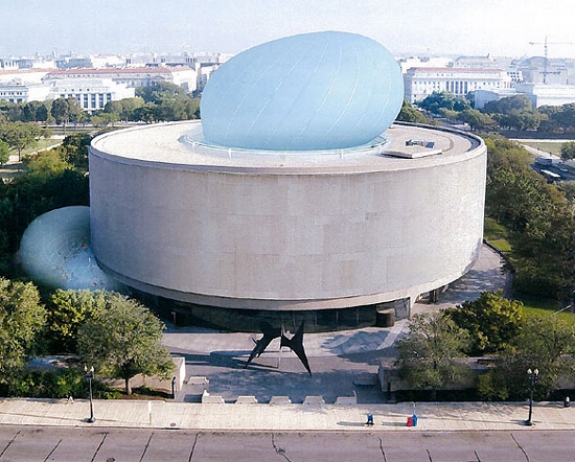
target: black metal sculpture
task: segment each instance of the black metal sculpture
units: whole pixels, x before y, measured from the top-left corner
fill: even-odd
[[[281,336],[280,344],[280,348],[285,346],[290,348],[298,357],[310,375],[312,374],[305,352],[303,344],[304,323],[303,320],[296,333],[290,338],[287,335],[284,329],[274,328],[270,323],[266,322],[260,323],[260,329],[264,336],[258,340],[254,340],[255,346],[251,353],[249,358],[244,367],[245,369],[250,364],[255,357],[259,357],[269,345],[273,339]]]
[[[255,346],[251,353],[249,358],[247,362],[244,367],[245,369],[255,357],[259,357],[269,345],[274,338],[280,337],[282,331],[278,328],[274,328],[270,323],[266,322],[260,322],[260,329],[263,333],[263,337],[261,339],[257,340],[254,339]]]
[[[310,375],[312,375],[311,371],[305,352],[303,345],[304,322],[302,321],[301,325],[295,334],[290,338],[287,337],[285,332],[282,327],[281,342],[280,347],[286,346],[290,348],[298,357]]]

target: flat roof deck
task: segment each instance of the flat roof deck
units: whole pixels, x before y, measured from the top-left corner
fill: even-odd
[[[439,128],[395,124],[384,134],[388,142],[351,148],[322,151],[258,151],[209,145],[202,143],[201,120],[192,121],[142,126],[109,133],[97,137],[92,143],[94,155],[114,157],[115,161],[129,163],[150,163],[159,168],[167,168],[199,170],[248,171],[274,171],[278,173],[345,173],[376,170],[401,170],[428,167],[462,161],[464,157],[475,157],[476,150],[483,142],[476,136]],[[423,155],[431,149],[435,152],[428,156]],[[424,143],[409,143],[413,139]],[[429,143],[432,148],[423,145]]]

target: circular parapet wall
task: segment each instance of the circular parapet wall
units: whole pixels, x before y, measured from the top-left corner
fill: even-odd
[[[207,142],[223,146],[237,148],[275,150],[309,150],[346,148],[368,143],[387,130],[398,114],[403,101],[403,80],[399,66],[386,48],[373,40],[360,35],[333,31],[297,35],[277,40],[254,47],[233,57],[213,73],[202,95],[201,108],[203,131]]]
[[[249,150],[228,149],[223,152],[205,145],[179,142],[188,132],[201,130],[198,121],[136,128],[102,135],[94,140],[90,149],[90,169],[92,248],[100,266],[125,283],[142,291],[176,300],[219,307],[272,310],[315,310],[361,306],[415,296],[453,281],[466,272],[476,259],[482,242],[486,155],[485,145],[477,137],[439,130],[395,125],[385,134],[392,140],[384,148],[380,146],[297,155],[261,155]],[[433,145],[430,156],[418,158],[396,157],[421,152]]]

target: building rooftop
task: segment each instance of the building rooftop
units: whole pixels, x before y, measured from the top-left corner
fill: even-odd
[[[190,68],[181,66],[179,67],[136,67],[114,68],[84,68],[62,69],[52,69],[48,71],[52,75],[75,75],[112,74],[112,73],[119,74],[150,73],[148,74],[169,74],[176,71],[189,70],[193,70]]]
[[[336,172],[394,170],[418,168],[459,161],[466,153],[473,157],[472,151],[480,145],[480,140],[472,135],[447,130],[395,124],[384,134],[388,140],[384,145],[383,138],[380,142],[353,148],[316,151],[259,151],[227,148],[204,143],[201,131],[201,121],[188,121],[176,123],[143,126],[102,135],[93,141],[93,146],[101,155],[122,158],[128,163],[139,162],[159,164],[167,168],[202,170],[214,170],[263,171],[271,169],[280,174],[307,171],[312,172]],[[434,155],[421,156],[431,149]]]

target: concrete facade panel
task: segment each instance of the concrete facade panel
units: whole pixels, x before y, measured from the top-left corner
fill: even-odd
[[[278,309],[301,302],[307,306],[336,307],[367,301],[378,302],[413,296],[452,281],[465,273],[476,258],[482,241],[486,154],[484,145],[477,140],[465,141],[465,136],[450,134],[465,147],[458,152],[447,152],[433,159],[399,159],[386,156],[370,156],[366,163],[358,159],[310,166],[277,164],[272,168],[253,165],[207,167],[196,162],[151,162],[106,149],[106,142],[93,142],[90,158],[92,246],[99,264],[123,281],[145,291],[180,300],[218,305],[249,308],[258,300],[268,309]],[[414,135],[405,128],[407,137],[423,136],[419,132]],[[420,130],[424,135],[435,130]]]

